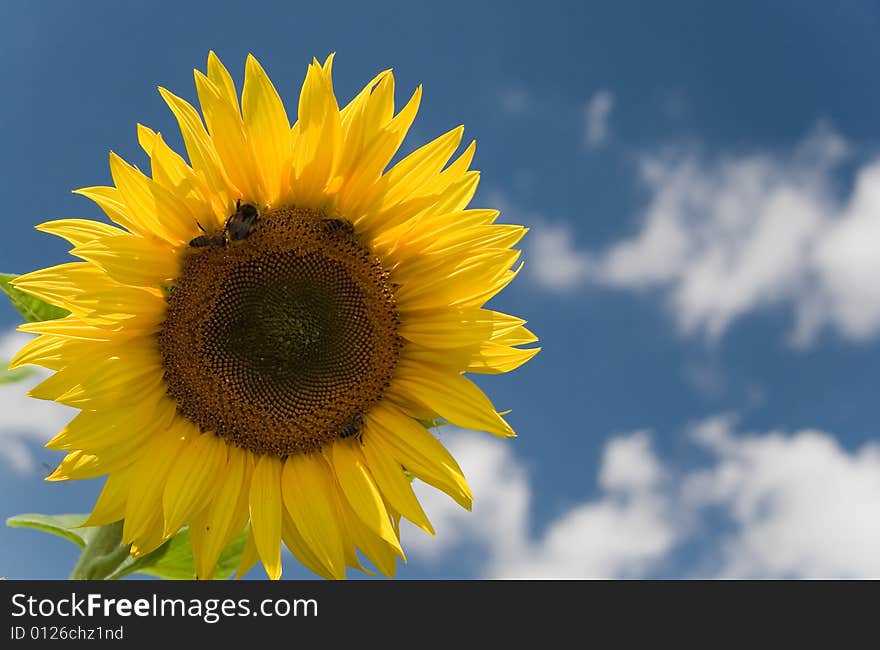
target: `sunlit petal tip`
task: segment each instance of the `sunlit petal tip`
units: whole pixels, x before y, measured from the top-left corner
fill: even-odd
[[[149,155],[151,155],[152,150],[156,137],[160,134],[148,127],[138,122],[136,126],[137,130],[137,135],[139,143],[144,151]]]
[[[245,547],[240,560],[238,568],[236,572],[235,579],[240,579],[254,567],[260,559],[257,549],[252,530],[247,534]]]
[[[249,503],[253,536],[259,556],[270,578],[276,580],[280,578],[282,568],[280,551],[282,514],[281,479],[282,464],[278,458],[262,455],[255,466],[250,490]]]
[[[211,79],[202,71],[194,67],[193,72],[194,80],[198,90],[206,89],[210,89],[218,99],[220,96],[219,91]],[[201,102],[201,92],[199,95]]]
[[[228,70],[216,55],[217,54],[209,53],[206,69],[208,77],[216,86],[224,98],[227,104],[232,108],[234,112],[238,112],[238,97],[233,80]]]
[[[265,75],[265,71],[263,67],[260,63],[258,59],[252,54],[248,54],[246,59],[245,68],[245,73],[255,74]]]
[[[114,151],[110,150],[108,154],[108,158],[111,169],[112,170],[114,166],[123,166],[121,165],[129,166],[129,164],[117,154]]]
[[[63,472],[59,466],[52,473],[45,477],[44,481],[51,482],[57,482],[67,480],[67,476],[65,472]]]

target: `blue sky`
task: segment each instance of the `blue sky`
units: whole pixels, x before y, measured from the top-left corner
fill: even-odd
[[[0,107],[5,153],[0,184],[5,203],[0,271],[21,272],[67,260],[64,244],[33,230],[35,223],[62,217],[102,218],[97,208],[68,190],[109,182],[108,149],[144,166],[134,131],[138,120],[180,142],[156,85],[194,100],[192,67],[203,68],[208,50],[214,49],[240,82],[246,53],[257,54],[292,111],[310,57],[338,52],[334,72],[337,95],[344,102],[379,70],[394,67],[399,101],[420,82],[426,87],[422,108],[405,147],[413,148],[461,123],[478,143],[475,166],[484,173],[474,206],[502,208],[502,220],[530,225],[524,246],[525,272],[492,306],[528,318],[545,350],[513,374],[478,379],[500,409],[509,409],[519,438],[501,443],[481,433],[441,430],[438,435],[459,454],[476,493],[475,513],[460,515],[444,499],[423,490],[438,537],[404,530],[410,560],[401,577],[880,577],[880,447],[877,438],[880,343],[880,85],[878,77],[880,10],[875,3],[740,2],[725,7],[696,2],[661,3],[524,3],[327,3],[278,9],[281,3],[59,2],[2,5],[5,33],[0,69],[8,95]],[[67,418],[50,405],[22,400],[20,386],[0,388],[0,514],[85,511],[101,484],[45,484],[40,478],[58,457],[40,447]],[[74,561],[73,548],[34,532],[0,530],[0,576],[44,578],[64,577]],[[22,341],[10,337],[17,314],[0,304],[4,356]],[[307,577],[307,572],[287,560],[285,577]]]

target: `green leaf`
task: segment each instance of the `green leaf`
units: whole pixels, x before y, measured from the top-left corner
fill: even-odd
[[[31,528],[52,534],[73,542],[83,550],[71,575],[71,579],[104,579],[129,556],[128,547],[121,544],[122,522],[96,527],[79,527],[87,520],[87,515],[66,514],[62,515],[22,514],[7,519],[7,525],[11,527]]]
[[[193,559],[189,539],[189,531],[181,531],[153,552],[141,558],[128,557],[111,575],[110,579],[118,579],[133,573],[141,573],[164,579],[177,580],[194,579],[195,575]]]
[[[67,315],[71,312],[50,304],[38,298],[33,297],[14,287],[10,282],[18,275],[14,274],[0,274],[0,289],[9,299],[12,305],[24,318],[28,322],[36,322],[57,319]]]
[[[74,543],[83,550],[71,577],[75,579],[118,579],[137,573],[170,580],[195,580],[195,568],[188,529],[184,528],[152,553],[140,558],[130,557],[129,546],[120,544],[122,522],[96,527],[79,527],[87,519],[87,515],[70,514],[53,516],[37,514],[23,514],[8,518],[7,525],[16,528],[32,528],[64,538]],[[233,575],[238,567],[248,534],[247,529],[233,539],[221,554],[214,574],[214,579],[226,579]]]
[[[118,579],[133,573],[139,573],[167,580],[195,580],[195,568],[188,529],[184,528],[164,544],[153,552],[141,558],[130,558],[119,567],[109,578]],[[214,579],[225,579],[231,576],[238,567],[247,536],[247,531],[242,531],[222,552],[214,575]]]
[[[43,531],[66,539],[74,543],[81,548],[86,547],[88,528],[75,528],[88,519],[86,515],[69,514],[52,516],[37,514],[22,514],[11,517],[6,520],[7,526],[14,528],[29,528]]]
[[[33,368],[27,367],[18,368],[14,370],[7,370],[8,362],[0,360],[0,385],[21,381],[35,374],[36,372]]]
[[[99,580],[106,579],[124,562],[130,557],[130,545],[125,545],[121,543],[123,528],[122,520],[108,525],[85,528],[84,534],[86,541],[86,545],[81,554],[79,559],[70,576],[71,579],[88,580]]]
[[[241,557],[243,554],[250,530],[246,528],[229,543],[221,553],[213,579],[226,579],[234,575],[240,565]]]

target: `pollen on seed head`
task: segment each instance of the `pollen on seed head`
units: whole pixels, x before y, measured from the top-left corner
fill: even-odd
[[[255,453],[282,456],[315,451],[350,431],[352,423],[382,396],[397,363],[400,345],[394,297],[387,274],[377,259],[349,233],[322,227],[323,213],[295,208],[282,208],[263,214],[256,229],[246,240],[223,247],[208,247],[188,252],[173,291],[167,295],[167,316],[158,334],[168,394],[176,401],[179,412],[203,428]]]

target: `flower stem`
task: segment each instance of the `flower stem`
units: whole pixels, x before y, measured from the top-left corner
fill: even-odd
[[[79,559],[70,576],[71,580],[100,580],[105,579],[110,575],[124,562],[128,559],[130,546],[121,543],[123,522],[119,521],[105,526],[95,527],[92,531]]]

